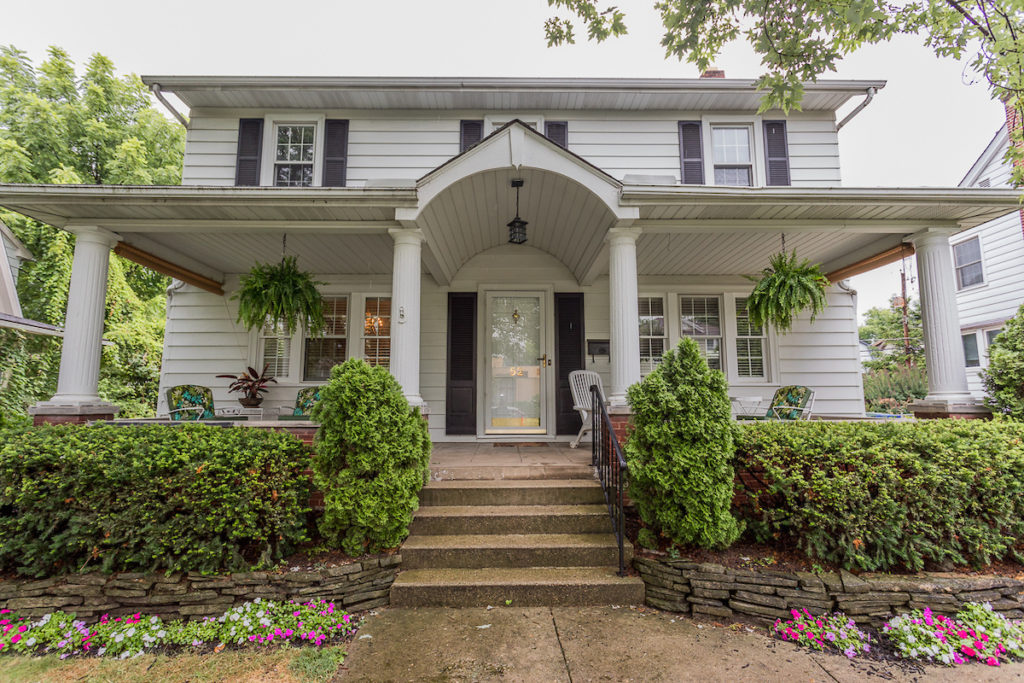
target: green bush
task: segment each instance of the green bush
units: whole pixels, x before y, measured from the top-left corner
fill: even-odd
[[[733,429],[727,383],[721,371],[710,370],[696,343],[685,338],[676,349],[665,354],[660,365],[639,383],[629,387],[628,397],[633,413],[634,428],[624,449],[629,473],[629,494],[645,524],[678,544],[716,548],[729,546],[741,532],[729,509],[733,491]]]
[[[351,359],[332,369],[330,380],[320,392],[320,399],[312,411],[312,418],[320,423],[314,461],[314,483],[324,494],[324,512],[318,528],[326,541],[353,556],[399,545],[408,533],[413,513],[418,507],[418,492],[428,479],[431,446],[426,423],[416,407],[411,409],[397,382],[384,367],[371,367],[361,359]]]
[[[192,571],[242,570],[274,564],[304,537],[310,452],[301,442],[288,434],[252,429],[191,425],[177,426],[157,425],[131,427],[62,425],[4,431],[0,436],[0,570],[35,576],[98,569]]]
[[[981,566],[1005,557],[1023,559],[1015,548],[1024,534],[1024,425],[1005,420],[933,420],[914,423],[804,422],[755,424],[742,427],[737,444],[737,467],[748,502],[742,510],[758,541],[796,545],[812,557],[866,570],[921,569],[926,561]]]
[[[912,399],[922,399],[928,394],[927,373],[924,367],[916,365],[908,366],[903,365],[890,369],[875,369],[863,374],[863,387],[867,411],[890,413],[907,413],[907,404]]]
[[[1024,305],[1022,305],[1014,317],[1007,321],[1002,331],[989,346],[989,365],[982,375],[984,385],[988,396],[987,403],[995,412],[1007,415],[1017,420],[1024,420]]]

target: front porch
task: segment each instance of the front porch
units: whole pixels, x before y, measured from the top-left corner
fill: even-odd
[[[109,250],[177,278],[169,293],[158,415],[166,413],[164,390],[181,384],[208,386],[218,406],[235,404],[219,374],[270,363],[278,379],[265,403],[264,418],[294,404],[297,390],[323,382],[332,364],[354,356],[388,367],[410,401],[427,415],[434,442],[560,442],[580,428],[566,383],[569,371],[583,369],[598,372],[613,411],[625,409],[625,391],[683,337],[697,338],[713,365],[726,373],[732,396],[768,398],[780,385],[806,385],[816,390],[815,415],[848,418],[863,416],[854,296],[842,279],[917,251],[932,406],[949,409],[972,404],[964,375],[948,236],[1018,207],[1015,192],[992,189],[727,188],[621,182],[516,121],[415,182],[393,181],[389,187],[283,188],[1,186],[0,204],[77,234],[58,394],[34,409],[37,419],[81,421],[112,417],[118,408],[98,399],[98,377]],[[326,283],[321,291],[331,302],[336,332],[322,343],[300,334],[286,338],[241,329],[230,296],[252,264],[280,259],[285,235],[288,254]],[[830,308],[813,324],[802,319],[787,336],[749,327],[745,318],[746,274],[756,273],[779,247],[783,233],[788,248],[822,266],[836,284],[829,291]],[[527,244],[510,244],[507,222],[517,210],[512,180],[524,180],[518,211],[527,222]]]

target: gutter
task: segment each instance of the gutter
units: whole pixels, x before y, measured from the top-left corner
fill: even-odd
[[[837,133],[841,129],[858,114],[871,103],[877,91],[877,87],[868,87],[866,90],[866,98],[846,116],[837,124],[836,129]]]
[[[159,83],[152,83],[150,86],[150,90],[153,94],[176,119],[187,129],[188,127],[188,120],[174,107],[170,104],[163,94]]]

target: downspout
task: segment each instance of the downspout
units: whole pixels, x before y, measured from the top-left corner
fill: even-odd
[[[866,91],[866,98],[846,116],[837,124],[836,129],[837,131],[841,129],[858,114],[871,103],[878,90],[874,87],[869,87]]]
[[[153,94],[178,121],[187,129],[188,127],[188,120],[170,104],[163,94],[159,84],[153,83],[150,87],[150,89]]]

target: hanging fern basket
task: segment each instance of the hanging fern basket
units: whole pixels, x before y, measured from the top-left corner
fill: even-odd
[[[770,325],[780,332],[786,332],[792,329],[794,317],[807,310],[811,311],[811,322],[827,305],[826,290],[830,283],[818,266],[805,259],[798,262],[795,250],[790,255],[783,251],[770,257],[768,267],[763,270],[759,278],[748,278],[756,283],[747,301],[747,311],[751,324],[760,327]]]
[[[315,336],[321,335],[326,326],[323,309],[323,300],[317,286],[325,283],[315,281],[310,273],[299,270],[295,256],[284,256],[279,264],[258,264],[242,277],[239,291],[231,298],[238,301],[238,320],[249,330],[268,328],[280,330],[289,336],[299,329]]]

